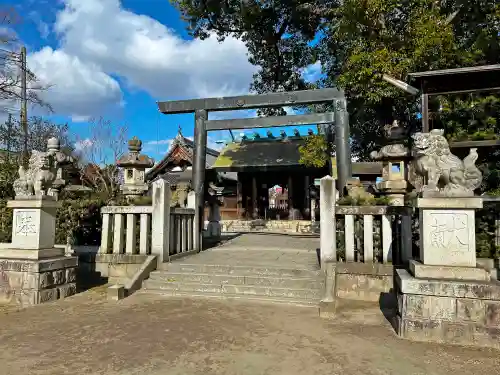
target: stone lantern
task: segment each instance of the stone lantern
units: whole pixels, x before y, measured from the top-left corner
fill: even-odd
[[[129,152],[121,157],[117,162],[117,166],[123,169],[123,183],[120,188],[125,196],[129,199],[141,195],[148,190],[148,186],[145,182],[145,172],[146,168],[151,168],[154,164],[154,160],[146,155],[141,154],[142,146],[142,142],[136,137],[134,137],[128,141],[128,148]]]
[[[402,143],[407,135],[407,130],[399,125],[398,121],[394,120],[393,124],[389,124],[384,127],[388,141],[388,144],[382,147],[379,151],[375,151],[371,153],[372,159],[381,161],[383,165],[382,176],[382,181],[377,182],[377,189],[382,193],[387,195],[390,199],[390,205],[399,206],[404,206],[404,197],[408,190],[408,184],[407,180],[408,170],[408,166],[410,155],[409,149]]]

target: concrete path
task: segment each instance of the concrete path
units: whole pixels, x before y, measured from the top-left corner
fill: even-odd
[[[255,250],[270,250],[281,249],[314,252],[319,248],[320,244],[319,236],[294,235],[286,234],[268,234],[264,233],[260,234],[252,233],[244,233],[226,242],[217,248],[235,248]]]
[[[451,373],[455,375],[498,374],[500,370],[500,352],[408,342],[397,338],[374,309],[351,314],[344,307],[343,318],[336,322],[321,320],[312,309],[208,300],[162,299],[143,294],[137,294],[117,303],[104,301],[102,292],[94,290],[57,302],[31,308],[18,312],[7,309],[0,311],[0,375],[57,375],[61,374],[144,375],[192,375],[196,374],[243,375],[271,374],[276,375],[336,375],[379,375],[383,374],[406,375],[438,375]]]

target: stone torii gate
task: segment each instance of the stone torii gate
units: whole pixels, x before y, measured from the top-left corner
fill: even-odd
[[[315,124],[330,124],[335,123],[335,138],[339,188],[341,191],[345,187],[347,179],[351,176],[351,155],[349,141],[349,118],[347,110],[347,104],[344,93],[334,88],[323,89],[228,97],[198,99],[158,102],[158,110],[164,114],[170,114],[195,113],[194,141],[195,145],[193,169],[193,189],[195,193],[195,211],[194,232],[199,234],[194,237],[194,248],[198,251],[202,251],[202,239],[201,235],[203,226],[204,185],[206,161],[207,131],[222,130],[262,128],[289,126],[297,126]],[[265,117],[242,119],[216,120],[208,120],[208,111],[215,111],[246,110],[272,107],[317,104],[322,103],[333,103],[334,112],[294,115]]]

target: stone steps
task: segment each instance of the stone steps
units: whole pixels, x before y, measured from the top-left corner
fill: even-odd
[[[318,308],[318,301],[312,300],[307,300],[288,298],[281,298],[265,296],[252,295],[212,293],[206,292],[201,293],[177,291],[165,290],[161,290],[141,289],[140,293],[145,293],[159,295],[164,297],[191,298],[197,298],[230,300],[254,302],[258,303],[275,304],[296,306],[303,307]]]
[[[173,283],[175,282],[209,284],[222,285],[226,284],[235,285],[246,285],[266,287],[290,288],[301,289],[321,289],[324,283],[317,278],[303,277],[299,278],[285,277],[264,277],[244,275],[224,275],[200,273],[183,273],[167,272],[163,272],[154,273],[150,276],[150,280]]]
[[[235,299],[305,306],[317,306],[323,293],[324,277],[323,273],[319,270],[288,267],[246,266],[223,264],[185,263],[180,261],[162,265],[162,269],[152,272],[148,280],[143,282],[143,292],[152,293],[164,296],[208,297],[212,298]]]
[[[150,279],[145,281],[144,286],[145,290],[164,290],[201,293],[207,292],[210,293],[233,294],[243,295],[264,296],[283,298],[288,298],[304,300],[316,300],[320,298],[321,294],[321,289],[306,289],[270,287],[263,286],[249,285],[213,284],[215,283],[208,284],[179,282],[166,282]]]
[[[246,266],[240,265],[214,264],[192,263],[175,262],[171,263],[166,263],[161,266],[161,270],[177,273],[188,273],[207,274],[245,276],[287,277],[304,278],[319,278],[323,273],[319,270],[315,270],[296,267],[291,265],[286,267],[273,267],[256,265],[254,266],[250,265]]]

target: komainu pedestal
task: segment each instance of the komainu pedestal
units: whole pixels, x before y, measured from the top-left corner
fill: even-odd
[[[13,185],[16,196],[14,200],[8,201],[8,207],[13,208],[12,237],[12,242],[8,244],[0,244],[0,303],[15,303],[23,306],[37,304],[62,298],[76,293],[76,271],[78,263],[77,257],[65,256],[65,247],[55,247],[56,212],[59,205],[57,198],[59,190],[63,185],[61,166],[67,163],[69,159],[59,152],[59,140],[51,138],[48,142],[48,152],[32,151],[27,168],[20,166],[18,178]]]
[[[480,197],[448,198],[419,198],[416,202],[420,218],[420,261],[411,260],[409,270],[399,269],[396,276],[396,288],[398,295],[398,311],[396,320],[398,333],[402,337],[418,341],[432,341],[459,344],[496,347],[500,349],[500,282],[490,279],[490,273],[476,264],[475,231],[475,209],[483,207]]]
[[[475,210],[482,208],[482,199],[477,197],[465,198],[447,198],[418,198],[415,205],[419,210],[420,234],[420,259],[424,265],[471,267],[476,267],[475,224]]]
[[[51,195],[31,198],[17,199],[9,202],[8,206],[13,208],[12,243],[3,245],[0,249],[0,303],[16,303],[20,305],[32,305],[63,298],[76,293],[76,268],[78,264],[77,257],[65,256],[63,247],[54,247],[56,210],[59,204]]]

